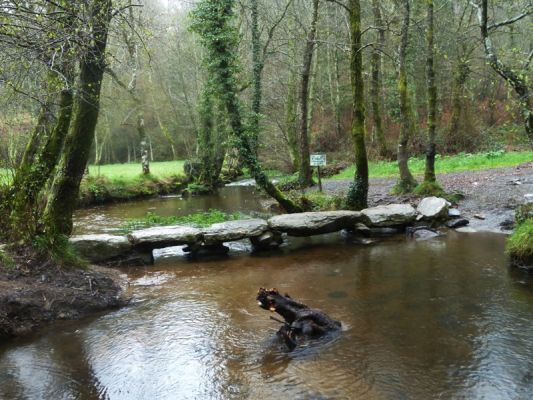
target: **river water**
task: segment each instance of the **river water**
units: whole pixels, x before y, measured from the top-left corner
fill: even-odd
[[[132,303],[127,307],[80,321],[56,323],[36,337],[0,344],[0,399],[412,399],[533,399],[533,277],[508,267],[504,251],[504,236],[486,233],[470,234],[449,232],[446,236],[426,241],[407,240],[403,237],[366,245],[344,241],[338,233],[308,239],[289,238],[289,244],[276,253],[257,255],[232,250],[228,258],[189,262],[182,258],[167,260],[153,266],[121,269],[131,281]],[[321,309],[342,322],[343,330],[340,335],[287,352],[276,339],[277,322],[269,319],[270,313],[258,307],[255,298],[258,287],[274,287],[311,306]]]

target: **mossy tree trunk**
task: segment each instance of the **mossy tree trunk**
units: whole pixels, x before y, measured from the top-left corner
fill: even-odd
[[[436,127],[437,97],[437,89],[435,81],[434,54],[434,4],[433,0],[427,0],[427,25],[426,29],[427,51],[426,69],[427,79],[427,143],[424,182],[436,182],[435,166],[436,144],[435,145]]]
[[[50,59],[45,86],[48,93],[42,107],[37,126],[26,148],[23,158],[14,178],[11,202],[10,222],[12,240],[31,240],[36,234],[38,222],[42,210],[39,206],[39,195],[52,176],[60,157],[64,142],[68,132],[71,120],[73,103],[74,66],[72,60],[72,49],[68,41],[61,48],[51,49],[54,55]],[[67,4],[57,3],[52,9],[65,8],[68,16],[58,24],[58,28],[72,32],[74,28],[74,21]],[[52,116],[52,108],[56,110],[56,115]]]
[[[400,134],[398,144],[397,158],[400,176],[396,189],[401,192],[409,192],[413,190],[416,185],[416,181],[409,170],[408,163],[409,156],[408,149],[409,138],[414,132],[414,124],[408,87],[407,78],[406,59],[410,21],[410,0],[402,0],[401,3],[403,7],[403,17],[398,59],[398,90],[399,94],[401,119]]]
[[[449,139],[458,138],[463,134],[461,127],[461,121],[464,115],[465,103],[465,87],[471,71],[468,61],[463,55],[459,55],[455,63],[454,68],[452,91],[452,98],[450,122],[448,133]]]
[[[349,208],[359,210],[367,207],[368,187],[368,165],[365,141],[365,120],[364,97],[364,84],[363,77],[361,27],[361,8],[359,0],[349,0],[350,43],[350,72],[352,92],[352,106],[353,116],[351,130],[354,148],[356,170],[353,182],[348,193],[347,204]]]
[[[75,113],[73,117],[71,128],[65,142],[64,149],[60,164],[51,188],[47,205],[44,213],[45,233],[50,237],[56,237],[56,235],[70,235],[72,230],[72,216],[79,193],[79,186],[87,165],[99,112],[100,96],[102,81],[106,65],[105,55],[109,26],[112,15],[112,0],[94,0],[89,10],[89,15],[92,38],[83,50],[81,57],[79,71],[79,92],[75,101]]]
[[[210,77],[213,81],[217,95],[226,108],[229,124],[235,137],[242,161],[249,169],[252,176],[260,187],[277,201],[288,212],[300,212],[301,208],[281,193],[269,180],[263,170],[255,153],[252,142],[243,124],[243,113],[237,95],[236,73],[237,69],[237,45],[238,35],[232,24],[234,16],[233,12],[234,0],[203,0],[198,3],[196,8],[192,13],[193,22],[192,29],[199,34],[203,45],[205,46],[208,60],[207,66]]]
[[[370,92],[372,109],[372,113],[376,136],[379,148],[379,153],[382,158],[390,159],[392,153],[389,147],[385,137],[381,107],[382,101],[382,81],[381,77],[382,63],[382,54],[385,44],[385,29],[380,6],[379,0],[372,0],[372,7],[374,24],[377,30],[376,37],[376,45],[373,50],[371,58],[371,85]]]
[[[319,0],[313,0],[312,18],[310,27],[304,52],[301,81],[300,90],[300,109],[301,113],[300,128],[300,141],[299,139],[300,151],[299,180],[301,186],[306,187],[312,185],[312,173],[309,161],[310,159],[310,151],[308,127],[309,109],[309,88],[310,78],[317,28]]]
[[[299,171],[300,163],[300,157],[297,118],[297,74],[295,68],[297,52],[295,39],[291,37],[288,42],[289,52],[289,63],[290,61],[287,84],[287,95],[285,105],[285,125],[288,148],[292,163],[293,172]],[[295,25],[295,17],[293,14],[289,21],[289,27],[291,32]]]

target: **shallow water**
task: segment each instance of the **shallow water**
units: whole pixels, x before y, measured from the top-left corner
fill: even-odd
[[[212,208],[219,209],[229,213],[240,212],[247,214],[252,214],[264,211],[262,206],[257,188],[251,187],[236,186],[234,187],[223,187],[215,194],[207,196],[197,196],[191,197],[171,196],[133,201],[125,203],[109,204],[77,210],[74,215],[74,234],[99,233],[110,233],[117,230],[127,219],[144,217],[149,212],[153,212],[161,216],[181,216],[208,210]]]
[[[166,263],[149,267],[123,270],[132,280],[133,303],[128,307],[87,320],[56,324],[38,338],[16,341],[0,347],[0,399],[97,399],[260,399],[269,398],[285,399],[533,399],[533,277],[508,268],[503,252],[504,236],[492,234],[459,234],[452,232],[446,237],[427,241],[392,240],[368,246],[349,244],[332,234],[314,240],[294,239],[285,250],[275,254],[254,256],[239,253],[222,260]],[[269,319],[269,313],[256,306],[255,296],[259,286],[274,287],[309,305],[321,309],[343,322],[344,330],[339,336],[288,353],[276,341],[275,332],[279,324]]]

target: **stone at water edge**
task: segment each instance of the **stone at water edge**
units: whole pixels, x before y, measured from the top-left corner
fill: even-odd
[[[276,232],[268,231],[259,236],[249,238],[254,250],[266,250],[279,247],[283,242],[283,238],[281,234]]]
[[[354,211],[326,211],[322,212],[309,212],[290,214],[286,214],[272,217],[268,220],[268,224],[271,230],[287,233],[292,236],[309,236],[327,233],[337,232],[343,229],[351,229],[359,222],[367,223],[368,219],[360,212]]]
[[[412,223],[416,218],[416,211],[410,204],[390,204],[392,205],[387,205],[368,208],[361,211],[361,213],[369,219],[368,227],[379,227],[402,226]]]
[[[455,229],[458,228],[463,227],[469,224],[469,220],[468,220],[464,218],[456,218],[446,222],[446,226],[449,228]]]
[[[418,205],[417,209],[420,219],[427,220],[431,220],[446,219],[448,216],[450,203],[445,199],[433,196],[434,197],[427,197],[422,199]]]
[[[84,235],[72,236],[69,241],[79,255],[91,262],[100,262],[123,256],[129,253],[132,249],[132,245],[125,236],[117,236],[106,234],[90,234],[88,235]]]
[[[461,212],[456,208],[449,208],[448,211],[448,217],[451,218],[460,218],[461,216]]]

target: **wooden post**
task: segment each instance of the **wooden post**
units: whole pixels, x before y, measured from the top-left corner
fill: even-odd
[[[322,192],[322,184],[321,179],[320,166],[317,166],[318,183],[319,191]]]

